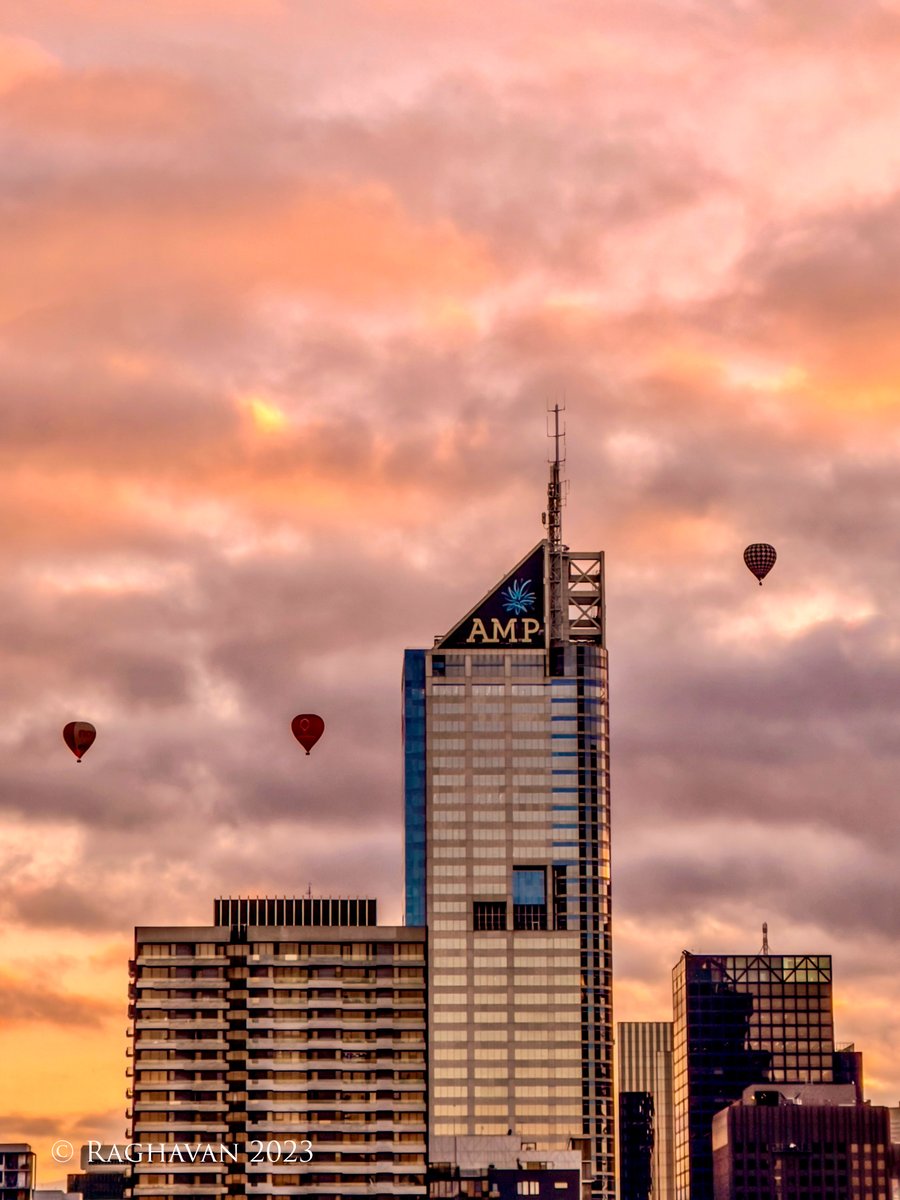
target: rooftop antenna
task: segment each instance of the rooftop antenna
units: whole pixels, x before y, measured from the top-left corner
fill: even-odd
[[[550,478],[548,486],[548,508],[544,518],[548,528],[551,551],[559,552],[562,548],[562,508],[565,502],[561,470],[565,463],[565,430],[561,420],[561,415],[566,409],[557,403],[552,409],[548,408],[547,437],[554,439],[553,453],[548,459],[550,466]]]
[[[557,403],[547,411],[547,437],[553,439],[553,451],[548,460],[550,464],[550,477],[548,485],[548,507],[542,518],[548,530],[549,556],[550,646],[562,645],[565,640],[566,609],[564,586],[564,552],[567,548],[562,541],[562,509],[565,503],[566,488],[561,476],[562,469],[565,464],[565,430],[560,418],[566,408]]]
[[[767,922],[763,922],[762,927],[762,931],[763,939],[761,953],[763,955],[769,955],[768,928]]]

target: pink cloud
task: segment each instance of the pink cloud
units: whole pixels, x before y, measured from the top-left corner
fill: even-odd
[[[873,1074],[888,1095],[896,1028],[876,1026],[898,995],[871,963],[896,958],[896,877],[882,853],[896,838],[898,565],[897,294],[900,155],[893,126],[897,13],[873,0],[715,6],[645,0],[550,5],[508,0],[489,6],[339,0],[327,6],[224,0],[132,5],[47,0],[17,7],[0,54],[6,116],[0,135],[0,362],[2,366],[0,803],[6,836],[21,835],[8,878],[7,920],[35,937],[62,929],[100,951],[137,921],[206,919],[215,889],[370,889],[396,915],[400,861],[398,670],[404,645],[427,645],[542,533],[545,403],[565,397],[569,419],[567,541],[607,548],[615,769],[613,870],[622,931],[621,1002],[665,1014],[671,962],[707,937],[756,941],[761,905],[776,913],[793,948],[834,949],[850,998],[869,980],[877,1001],[846,1029],[873,1044]],[[288,719],[309,706],[327,713],[329,732],[310,764],[297,760]],[[78,769],[58,735],[72,714],[96,717],[102,736]],[[778,567],[761,591],[743,568],[740,550],[752,539],[777,543]],[[9,1002],[54,1031],[59,998],[14,981]],[[48,867],[37,853],[51,827],[72,857]],[[742,844],[723,846],[723,830],[741,827]]]

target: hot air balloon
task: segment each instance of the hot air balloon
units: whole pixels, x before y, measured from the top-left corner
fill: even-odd
[[[75,755],[79,764],[83,755],[92,745],[96,737],[96,729],[91,723],[82,721],[74,721],[65,725],[63,732],[63,737],[66,744]]]
[[[763,580],[775,564],[777,555],[773,546],[763,543],[755,543],[746,547],[743,556],[745,564],[758,580],[761,587]]]
[[[303,747],[308,755],[321,736],[325,728],[325,724],[322,718],[315,714],[301,714],[294,717],[291,723],[291,729],[295,738]]]

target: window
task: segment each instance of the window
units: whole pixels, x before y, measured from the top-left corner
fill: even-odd
[[[554,925],[557,930],[565,930],[567,926],[567,907],[568,903],[567,882],[567,867],[555,864],[552,868],[553,890]]]
[[[539,1181],[533,1180],[518,1181],[517,1190],[518,1195],[538,1196],[540,1193],[540,1185]]]
[[[478,931],[494,931],[507,930],[507,907],[505,901],[477,901],[473,901],[473,930]]]
[[[544,867],[513,867],[513,908],[514,930],[543,930],[547,929],[546,872]]]

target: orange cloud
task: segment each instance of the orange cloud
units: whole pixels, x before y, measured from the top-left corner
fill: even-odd
[[[132,294],[143,287],[256,291],[324,297],[352,305],[400,305],[419,299],[433,304],[435,296],[463,296],[484,287],[495,275],[487,249],[446,220],[421,222],[408,215],[390,192],[377,185],[300,185],[216,195],[214,184],[197,192],[189,183],[172,185],[159,197],[134,182],[128,188],[68,195],[64,204],[46,199],[18,212],[9,223],[2,251],[7,266],[0,284],[0,320],[37,306],[76,303],[85,290]]]
[[[59,66],[59,60],[37,42],[29,38],[0,36],[0,94],[6,93],[16,88],[25,81],[38,77],[47,77]]]
[[[7,972],[0,972],[0,1027],[36,1022],[53,1024],[65,1027],[96,1027],[114,1010],[114,1006],[94,997],[86,997],[54,991],[44,983],[38,987]]]
[[[213,117],[212,95],[194,82],[159,70],[128,71],[90,70],[57,72],[28,72],[6,98],[5,118],[22,132],[54,141],[73,134],[98,140],[128,137],[172,137],[186,130],[192,131]]]

